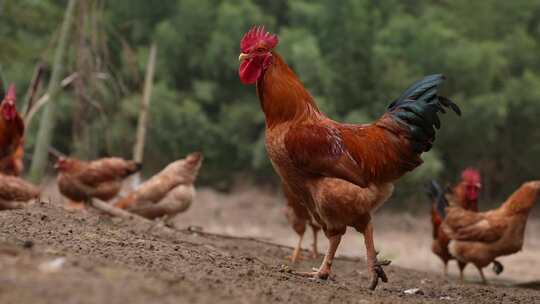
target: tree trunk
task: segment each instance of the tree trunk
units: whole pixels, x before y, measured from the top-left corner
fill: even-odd
[[[36,143],[33,155],[29,178],[32,182],[36,183],[40,182],[46,167],[48,159],[48,149],[52,140],[52,135],[56,121],[56,104],[55,100],[59,92],[61,76],[63,72],[63,63],[65,51],[66,51],[68,38],[71,27],[73,15],[77,0],[69,0],[65,13],[58,44],[55,54],[51,77],[47,91],[52,101],[48,103],[41,117]]]
[[[77,39],[78,44],[76,52],[76,68],[79,76],[75,81],[74,85],[76,100],[76,105],[73,113],[72,126],[73,150],[73,154],[82,159],[89,159],[90,155],[90,145],[88,125],[89,98],[92,98],[90,93],[91,79],[92,73],[91,52],[89,44],[90,40],[88,36],[89,28],[89,23],[88,0],[80,0],[78,11],[77,34]]]

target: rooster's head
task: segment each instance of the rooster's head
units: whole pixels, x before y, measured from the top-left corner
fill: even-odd
[[[1,106],[2,111],[2,115],[5,120],[11,120],[15,118],[17,114],[15,103],[16,99],[16,92],[15,87],[12,83],[9,87]]]
[[[465,189],[465,194],[468,201],[474,201],[478,200],[479,193],[482,185],[481,180],[480,174],[477,169],[470,168],[466,168],[462,173],[462,183],[464,183]]]
[[[277,35],[266,32],[264,26],[258,26],[251,29],[244,35],[240,43],[241,54],[240,54],[239,59],[240,63],[239,74],[241,81],[245,84],[252,84],[256,82],[270,65],[272,61],[272,50],[278,43],[278,39]]]

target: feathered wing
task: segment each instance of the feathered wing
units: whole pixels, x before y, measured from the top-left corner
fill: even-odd
[[[344,179],[365,188],[371,183],[389,182],[398,178],[408,171],[412,170],[421,164],[420,154],[429,151],[435,138],[435,128],[440,128],[439,112],[445,113],[445,108],[450,108],[460,115],[460,110],[454,103],[443,97],[437,95],[438,88],[444,79],[443,75],[431,75],[414,84],[389,106],[387,112],[377,121],[368,125],[359,125],[341,124],[328,120],[294,126],[289,129],[285,137],[285,145],[289,155],[295,165],[308,173]]]
[[[132,207],[126,209],[129,211],[138,214],[144,217],[152,219],[166,215],[172,215],[180,213],[188,209],[190,206],[195,195],[195,191],[193,185],[178,185],[170,191],[157,203],[146,201],[141,201]]]
[[[184,165],[184,159],[178,160],[172,163],[146,181],[141,184],[124,198],[121,199],[115,204],[120,208],[126,207],[133,204],[148,202],[155,203],[163,199],[171,189],[180,184],[182,180],[182,176],[179,173]]]
[[[499,217],[490,216],[489,213],[479,213],[467,210],[459,206],[454,206],[446,209],[447,215],[443,224],[444,231],[449,235],[451,239],[462,241],[473,241],[490,243],[496,241],[502,237],[508,227],[508,223],[505,218]]]
[[[122,179],[140,170],[141,165],[133,161],[115,157],[105,158],[87,163],[85,168],[80,174],[78,178],[80,182],[89,185],[96,185],[103,182],[111,181],[117,179]]]

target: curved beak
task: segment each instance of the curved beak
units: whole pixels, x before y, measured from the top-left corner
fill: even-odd
[[[238,58],[240,62],[241,62],[246,59],[247,59],[249,55],[245,53],[240,53],[239,58]]]

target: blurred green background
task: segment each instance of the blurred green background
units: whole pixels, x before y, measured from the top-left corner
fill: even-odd
[[[254,87],[242,85],[237,77],[239,42],[242,36],[253,24],[263,24],[281,38],[277,49],[296,72],[324,111],[333,119],[364,124],[381,115],[390,101],[414,81],[427,74],[443,73],[449,77],[443,92],[461,106],[464,114],[460,119],[447,114],[432,152],[424,155],[425,164],[399,182],[394,199],[406,202],[392,206],[415,206],[422,197],[422,184],[432,177],[453,183],[462,169],[468,166],[477,166],[483,175],[483,199],[490,201],[505,197],[523,181],[538,178],[540,167],[540,1],[486,1],[310,0],[229,0],[171,0],[157,1],[135,0],[80,0],[70,38],[63,78],[74,72],[84,73],[86,101],[77,99],[72,86],[65,87],[56,101],[60,108],[53,144],[58,150],[88,159],[106,155],[131,156],[149,47],[154,41],[158,46],[157,64],[145,153],[145,174],[151,174],[169,162],[195,150],[203,151],[206,158],[199,183],[226,190],[239,181],[251,180],[260,184],[279,184],[264,151],[264,121]],[[67,0],[3,0],[0,5],[0,62],[4,78],[17,84],[21,101],[30,82],[34,68],[40,62],[51,64]],[[27,156],[32,154],[39,118],[38,114],[27,131]]]

